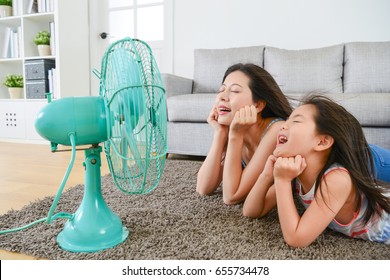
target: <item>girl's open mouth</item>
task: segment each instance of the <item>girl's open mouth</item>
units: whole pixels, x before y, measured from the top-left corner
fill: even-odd
[[[278,135],[277,140],[278,140],[278,144],[285,144],[288,140],[288,138],[284,135]]]

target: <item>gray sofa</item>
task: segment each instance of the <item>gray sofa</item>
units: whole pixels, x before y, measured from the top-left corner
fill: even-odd
[[[166,89],[168,118],[168,152],[176,154],[206,156],[212,140],[213,131],[206,121],[209,113],[215,101],[216,93],[222,81],[223,75],[228,66],[238,62],[249,62],[257,64],[265,68],[275,79],[284,93],[290,97],[299,98],[306,94],[314,92],[325,94],[341,104],[359,120],[369,143],[379,145],[390,150],[390,42],[353,42],[315,49],[289,50],[266,46],[245,47],[225,49],[195,49],[194,54],[194,78],[190,79],[169,74],[162,74],[163,82]]]

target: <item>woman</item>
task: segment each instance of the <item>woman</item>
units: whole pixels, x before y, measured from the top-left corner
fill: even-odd
[[[224,75],[222,84],[216,98],[216,102],[209,115],[208,122],[214,129],[213,140],[209,152],[198,173],[196,190],[200,195],[212,194],[222,182],[224,203],[229,204],[235,204],[244,200],[263,169],[268,156],[271,155],[276,146],[275,138],[283,122],[291,113],[292,109],[287,99],[271,75],[265,69],[253,64],[235,64],[228,68]]]

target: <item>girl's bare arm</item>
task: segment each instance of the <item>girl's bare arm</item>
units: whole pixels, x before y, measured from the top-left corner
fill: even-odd
[[[256,218],[261,217],[265,215],[272,209],[276,206],[276,199],[275,188],[273,185],[273,166],[276,159],[272,154],[268,159],[264,170],[258,178],[255,184],[249,193],[245,200],[243,207],[243,215],[249,217]]]
[[[291,185],[291,179],[284,176],[281,174],[287,174],[289,168],[280,169],[280,176],[275,175],[275,186],[279,219],[285,242],[291,246],[296,247],[304,247],[310,245],[326,228],[329,224],[336,216],[347,200],[351,193],[352,187],[351,179],[347,173],[340,171],[334,171],[328,174],[325,185],[324,180],[317,191],[314,199],[301,217],[299,215],[294,203]]]

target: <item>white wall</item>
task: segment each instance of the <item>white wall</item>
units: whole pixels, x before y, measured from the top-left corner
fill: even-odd
[[[181,76],[193,78],[193,51],[197,48],[223,48],[245,46],[267,45],[287,49],[300,49],[320,47],[346,42],[359,41],[390,41],[390,0],[385,0],[174,0],[173,11],[173,73]]]

